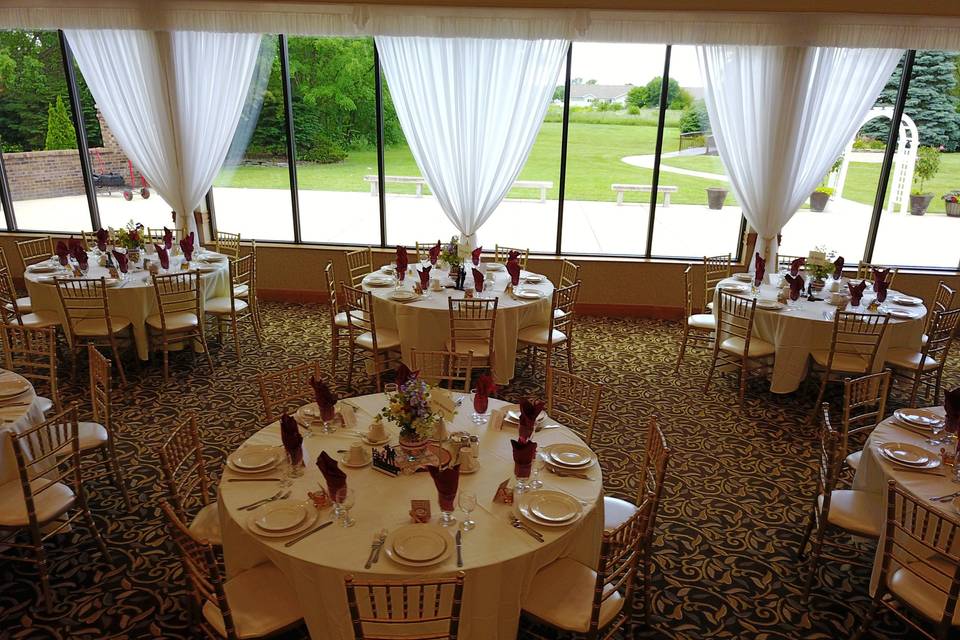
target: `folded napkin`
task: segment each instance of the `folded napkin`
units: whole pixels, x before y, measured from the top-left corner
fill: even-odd
[[[442,251],[440,241],[438,240],[436,245],[429,250],[429,260],[431,264],[435,266],[437,262]]]
[[[882,283],[887,281],[887,277],[889,274],[890,269],[872,269],[873,283],[875,288],[878,283]]]
[[[472,270],[475,286],[475,288],[478,293],[483,291],[484,283],[484,276],[475,266]]]
[[[396,248],[396,262],[397,276],[398,280],[402,281],[404,280],[409,262],[405,246],[399,245]]]
[[[879,303],[883,303],[886,299],[889,286],[889,282],[884,281],[874,283],[874,289],[876,296],[876,301]]]
[[[318,458],[316,463],[325,480],[329,496],[335,501],[339,493],[346,488],[346,475],[339,467],[336,461],[329,456],[325,451],[322,451]]]
[[[508,261],[513,260],[518,260],[518,259],[520,255],[520,251],[516,250],[510,250],[508,253]]]
[[[185,259],[191,261],[194,249],[194,232],[191,232],[187,237],[180,240],[179,244]]]
[[[519,285],[521,268],[518,261],[519,260],[513,259],[508,259],[506,264],[506,268],[509,273],[511,277],[511,282],[513,286]]]
[[[158,258],[162,268],[166,270],[169,269],[169,254],[167,249],[160,245],[155,244],[154,246],[158,256]]]
[[[790,299],[794,301],[798,300],[803,289],[804,285],[804,280],[802,276],[790,274],[784,276],[790,287]]]
[[[128,258],[125,253],[114,250],[113,249],[112,254],[117,263],[118,268],[121,273],[128,273]]]
[[[406,384],[412,379],[419,377],[419,371],[411,371],[404,363],[400,363],[395,370],[395,381],[399,388],[400,387]]]
[[[69,260],[70,250],[65,242],[61,240],[56,243],[55,253],[57,256],[61,265],[66,266]]]
[[[71,253],[76,260],[80,268],[84,270],[88,269],[88,255],[81,243],[77,242],[71,247]]]
[[[429,286],[430,273],[432,269],[432,266],[426,266],[419,269],[418,273],[420,280],[421,287],[425,290],[427,290]]]
[[[101,228],[95,234],[96,238],[96,242],[98,249],[102,252],[106,252],[107,243],[109,239],[109,234],[108,230]]]
[[[84,249],[82,241],[71,236],[67,242],[70,253],[73,254],[79,249]]]
[[[960,427],[960,387],[945,392],[944,401],[946,430],[950,432],[957,432]]]
[[[539,400],[533,401],[525,398],[520,401],[519,431],[518,431],[521,443],[527,441],[533,434],[535,430],[536,420],[544,408],[545,403]]]
[[[322,420],[329,422],[335,417],[336,409],[337,397],[322,380],[317,380],[314,376],[310,376],[309,382],[314,391],[316,402],[318,406]]]
[[[489,397],[496,392],[497,387],[490,375],[486,374],[482,374],[477,379],[475,386],[475,390],[473,402],[476,413],[483,414],[487,413]]]
[[[522,438],[518,440],[511,440],[512,449],[515,466],[514,472],[516,477],[521,478],[529,478],[532,465],[537,449],[537,443],[531,440],[524,441]]]
[[[171,230],[164,226],[164,231],[163,242],[164,248],[168,251],[172,248],[173,238],[173,234]]]
[[[474,265],[479,265],[482,251],[482,246],[475,248],[471,253],[472,257],[472,261]]]
[[[834,265],[833,280],[840,280],[842,277],[844,265],[844,259],[841,255],[834,261]]]
[[[765,259],[757,252],[755,256],[755,264],[754,285],[758,287],[762,284],[765,272]]]
[[[800,257],[792,261],[789,268],[789,273],[794,276],[798,275],[800,268],[804,265],[806,261],[806,257]]]
[[[850,304],[853,308],[859,306],[864,292],[866,288],[866,283],[863,279],[859,284],[855,285],[851,282],[846,283],[850,294]]]
[[[440,467],[433,465],[427,465],[427,469],[434,481],[438,494],[438,501],[442,511],[450,512],[455,510],[455,501],[459,483],[460,471],[460,464],[441,469]]]
[[[292,465],[299,466],[303,464],[303,451],[302,447],[303,439],[296,420],[284,412],[280,419],[281,435],[282,444]]]

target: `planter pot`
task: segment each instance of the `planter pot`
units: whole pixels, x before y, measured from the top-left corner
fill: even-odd
[[[924,215],[929,205],[933,198],[933,194],[922,194],[918,195],[910,195],[910,213],[913,215]]]
[[[825,281],[821,279],[813,279],[810,284],[810,289],[811,293],[820,293],[824,289],[825,285]]]
[[[809,198],[811,210],[815,212],[823,212],[826,208],[830,198],[830,194],[822,192],[815,191],[811,193]]]
[[[721,210],[723,206],[728,193],[728,189],[718,188],[706,188],[709,209],[714,210]]]
[[[960,217],[960,203],[945,202],[945,208],[947,216],[952,217]]]

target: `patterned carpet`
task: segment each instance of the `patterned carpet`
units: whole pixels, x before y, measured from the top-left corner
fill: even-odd
[[[644,447],[642,426],[650,414],[658,416],[673,452],[657,530],[652,627],[637,632],[637,638],[847,638],[866,604],[867,572],[833,565],[820,571],[809,609],[799,603],[803,575],[795,555],[812,488],[814,430],[803,425],[817,392],[811,383],[789,397],[771,396],[759,380],[749,386],[744,411],[736,409],[734,377],[721,375],[708,392],[701,392],[708,358],[702,353],[690,354],[677,376],[672,373],[679,334],[677,323],[651,320],[580,318],[574,356],[578,371],[603,383],[608,390],[595,441],[609,493],[633,497],[633,476]],[[238,364],[232,350],[212,345],[215,367],[212,377],[203,362],[182,354],[172,360],[176,379],[163,386],[158,362],[129,372],[131,388],[115,397],[115,417],[121,426],[119,448],[138,509],[133,515],[125,511],[118,492],[108,484],[92,487],[94,515],[112,553],[107,563],[83,531],[61,537],[51,555],[51,578],[57,600],[54,614],[43,613],[31,566],[0,561],[0,638],[50,638],[78,640],[113,638],[194,638],[186,612],[179,564],[169,551],[154,502],[161,495],[156,448],[169,426],[193,410],[203,416],[201,437],[218,460],[258,429],[261,408],[255,377],[259,372],[284,368],[317,357],[330,366],[325,309],[318,305],[264,304],[266,336],[260,351],[249,334],[245,356]],[[511,399],[542,392],[539,381],[517,379],[499,395]],[[883,618],[874,627],[877,637],[908,638],[911,634],[893,619]],[[85,389],[71,382],[65,366],[64,399],[87,403]],[[947,372],[948,385],[960,384],[960,372],[954,361]],[[901,405],[896,393],[890,410]]]

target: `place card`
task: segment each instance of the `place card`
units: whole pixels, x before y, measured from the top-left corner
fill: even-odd
[[[190,268],[190,262],[185,260],[181,264],[180,269],[183,271],[188,271]]]
[[[356,414],[354,409],[351,405],[344,403],[340,403],[339,415],[344,428],[352,428],[356,426],[357,422]]]
[[[508,478],[499,485],[492,502],[510,505],[512,505],[514,499],[512,490],[509,486],[510,479]]]
[[[109,276],[114,279],[119,279],[119,274],[117,268],[113,266],[109,266],[108,269]]]
[[[413,523],[429,523],[431,518],[431,506],[429,500],[415,500],[411,500],[411,509],[409,513]]]
[[[310,499],[318,510],[328,507],[332,505],[332,501],[326,491],[322,487],[316,492],[308,492],[307,494]]]
[[[430,390],[430,400],[431,408],[439,413],[446,420],[452,421],[457,411],[457,405],[449,390],[436,387]]]

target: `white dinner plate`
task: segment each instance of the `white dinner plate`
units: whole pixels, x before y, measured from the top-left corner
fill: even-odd
[[[900,442],[887,442],[879,445],[879,449],[882,454],[889,459],[904,465],[915,466],[919,467],[927,465],[935,456],[933,453],[913,444]]]
[[[527,517],[534,516],[535,522],[554,525],[567,525],[578,516],[582,510],[579,501],[566,493],[550,490],[540,490],[522,494],[518,506],[521,513]]]
[[[938,456],[931,458],[925,465],[914,465],[901,463],[885,454],[881,450],[880,457],[888,461],[897,468],[922,471],[926,471],[935,469],[941,466],[941,460]]]
[[[280,455],[277,448],[264,445],[249,445],[239,449],[231,454],[228,458],[228,462],[232,463],[235,468],[245,472],[257,472],[262,471],[275,465],[279,460]]]
[[[319,516],[319,511],[315,508],[311,502],[295,500],[278,500],[261,506],[253,511],[247,521],[247,527],[254,534],[262,537],[275,538],[292,537],[309,529],[315,523]],[[298,502],[303,505],[307,516],[297,525],[289,529],[278,531],[272,531],[262,528],[257,522],[261,515],[270,508],[276,508],[284,503],[289,503],[292,502]]]
[[[395,290],[388,294],[388,298],[395,301],[404,302],[413,300],[419,297],[415,292],[403,289]]]
[[[27,268],[28,272],[40,274],[53,273],[59,270],[59,265],[54,265],[39,263],[40,264],[35,264]]]
[[[25,380],[18,378],[13,378],[8,380],[0,381],[0,399],[8,399],[16,397],[29,390],[30,384]]]
[[[912,319],[916,317],[916,315],[906,310],[895,308],[886,308],[885,310],[886,314],[892,317],[900,319]]]
[[[218,266],[209,264],[202,264],[197,266],[197,270],[202,274],[212,273],[221,269]]]
[[[222,255],[216,254],[209,254],[195,259],[200,262],[209,264],[222,262],[226,257]]]
[[[450,534],[444,528],[434,524],[412,524],[399,528],[388,535],[383,547],[384,552],[390,559],[398,564],[409,567],[426,567],[438,564],[450,557],[454,547],[449,538]],[[438,556],[429,560],[419,561],[408,560],[397,553],[394,548],[394,542],[398,536],[406,535],[408,529],[414,529],[414,534],[420,534],[423,529],[429,529],[441,536],[447,536],[444,540],[446,545],[445,550]]]
[[[381,272],[386,274],[391,275],[395,274],[396,270],[395,268],[389,265],[384,265],[378,270]]]
[[[487,263],[486,268],[487,271],[504,271],[506,267],[500,263],[490,262],[492,263]]]
[[[107,288],[113,288],[118,286],[121,282],[121,280],[117,278],[105,278],[104,283]]]
[[[36,282],[41,283],[46,283],[53,284],[57,276],[53,275],[42,275],[36,279]]]
[[[530,274],[525,277],[525,281],[532,284],[541,283],[545,280],[544,276],[537,274]]]
[[[364,279],[363,283],[370,287],[381,287],[393,285],[396,279],[390,276],[372,275]]]
[[[890,301],[895,304],[909,306],[916,306],[922,304],[922,299],[916,297],[904,295],[896,295],[891,297]]]
[[[931,428],[942,423],[944,419],[931,411],[923,409],[917,409],[905,408],[894,410],[894,416],[899,420],[920,427],[927,428]]]
[[[754,279],[754,275],[750,273],[736,273],[733,277],[737,280],[743,282],[752,282]]]
[[[577,469],[589,467],[594,463],[595,459],[593,452],[586,448],[578,445],[561,443],[548,446],[544,449],[548,462],[557,466],[573,469]]]
[[[894,417],[892,421],[894,425],[905,429],[913,433],[921,434],[929,437],[932,433],[932,427],[926,427],[910,423]]]
[[[724,292],[733,293],[743,293],[748,291],[749,287],[744,285],[738,284],[729,283],[720,286],[720,290]]]
[[[758,309],[771,310],[780,310],[786,307],[785,305],[775,300],[758,300],[756,306]]]
[[[538,291],[530,289],[518,288],[514,288],[513,295],[518,298],[527,299],[538,299],[542,297],[542,293]]]
[[[254,520],[257,527],[264,531],[274,533],[287,532],[301,525],[308,516],[308,507],[304,501],[294,500],[280,500],[265,505],[262,510],[258,509],[258,514]]]
[[[391,547],[399,557],[412,562],[427,562],[440,557],[447,550],[449,537],[445,532],[437,531],[434,527],[414,526],[405,527],[394,536]]]

